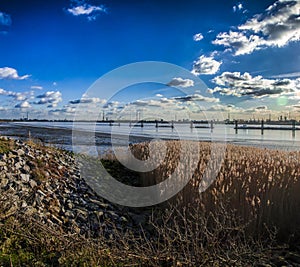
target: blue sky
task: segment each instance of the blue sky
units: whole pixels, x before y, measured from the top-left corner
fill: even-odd
[[[124,107],[136,110],[143,109],[143,114],[147,113],[146,109],[154,106],[166,112],[188,110],[192,118],[198,118],[204,111],[214,117],[221,113],[230,113],[245,117],[262,117],[284,113],[298,118],[300,107],[300,2],[291,0],[265,1],[141,1],[86,0],[82,1],[35,1],[1,0],[0,8],[0,118],[16,118],[24,116],[28,111],[32,118],[72,118],[80,99],[83,98],[88,110],[89,104],[93,104],[92,108],[103,109],[112,115]],[[187,69],[192,75],[188,77],[173,77],[169,84],[189,89],[190,94],[184,100],[166,85],[152,85],[146,84],[134,87],[112,99],[103,99],[101,89],[98,96],[90,99],[84,94],[94,81],[106,73],[120,66],[141,61],[161,61],[171,63]],[[206,82],[207,88],[201,90],[195,85],[196,77]],[[201,103],[200,109],[195,103]]]

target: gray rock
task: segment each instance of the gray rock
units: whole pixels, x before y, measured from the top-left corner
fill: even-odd
[[[30,176],[29,174],[22,174],[24,173],[20,174],[20,176],[23,182],[29,182]]]
[[[27,205],[26,201],[22,201],[21,207],[23,208],[27,207]]]
[[[23,166],[22,171],[26,172],[24,173],[29,173],[31,169],[30,168],[27,164],[23,164],[25,165]]]
[[[16,152],[18,156],[23,156],[25,153],[26,152],[22,149],[18,149]]]
[[[30,179],[29,182],[30,187],[33,188],[37,186],[36,180],[35,182],[33,179]]]
[[[5,178],[1,178],[1,183],[0,184],[1,188],[2,188],[6,187],[9,181],[9,180]]]
[[[17,162],[15,165],[16,170],[17,169],[20,169],[22,166],[21,162]]]
[[[6,166],[6,162],[2,161],[0,161],[0,167],[2,167]]]
[[[118,215],[123,213],[115,206],[106,203],[96,195],[80,176],[80,172],[72,156],[63,152],[49,152],[45,153],[44,149],[38,149],[22,142],[23,141],[17,141],[18,148],[6,154],[0,155],[0,189],[1,194],[5,193],[14,205],[6,207],[6,211],[15,212],[20,211],[26,215],[34,218],[38,218],[42,223],[64,225],[66,232],[74,233],[75,232],[83,234],[91,232],[99,233],[99,226],[103,229],[105,235],[111,235],[114,223],[117,228],[132,224],[132,219],[128,220],[125,216]],[[48,172],[42,174],[49,179],[34,180],[33,171],[39,169],[38,160],[49,164],[49,168],[44,168]],[[135,221],[143,221],[145,217],[142,217]]]
[[[17,156],[11,152],[10,151],[7,155],[9,159],[15,158]]]

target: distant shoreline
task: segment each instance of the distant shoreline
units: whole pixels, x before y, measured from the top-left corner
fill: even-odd
[[[0,122],[0,135],[23,140],[27,140],[29,136],[34,139],[38,140],[42,143],[52,145],[72,151],[72,129],[68,129],[67,127],[50,127],[43,125],[23,125],[18,123],[6,122]],[[235,140],[233,141],[225,140],[225,143],[230,144],[242,146],[247,146],[271,149],[275,150],[292,151],[298,151],[297,147],[289,146],[285,144],[280,146],[272,144],[264,143],[256,143],[255,140]],[[111,136],[109,133],[101,132],[95,132],[95,141],[98,146],[107,148],[111,147]],[[154,138],[150,136],[144,136],[136,134],[130,134],[130,143],[138,143],[152,140]],[[114,134],[114,138],[120,139],[120,146],[127,146],[128,142],[124,139],[125,135],[121,133],[119,134]],[[164,137],[164,136],[160,138],[163,140],[178,140],[178,138]],[[203,138],[203,140],[196,140],[194,141],[207,142],[211,142],[212,140]],[[222,143],[222,141],[213,140],[212,141],[218,143]],[[87,130],[82,129],[83,136]],[[85,143],[88,145],[90,143]]]

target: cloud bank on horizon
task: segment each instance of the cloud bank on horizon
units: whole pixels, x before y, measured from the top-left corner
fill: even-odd
[[[62,6],[61,2],[54,2],[56,13],[59,5],[60,14],[56,14],[58,20],[65,21],[61,29],[49,27],[50,17],[44,19],[33,17],[34,23],[41,19],[41,24],[48,27],[49,33],[43,28],[44,35],[40,35],[29,41],[37,48],[32,54],[24,52],[17,61],[12,55],[5,55],[0,71],[0,117],[17,118],[29,111],[33,118],[73,118],[78,104],[85,106],[87,114],[102,111],[112,116],[122,110],[125,117],[137,112],[149,113],[158,108],[166,113],[187,111],[195,117],[204,112],[211,112],[215,117],[220,112],[230,112],[246,117],[256,112],[263,116],[271,113],[278,114],[283,111],[293,113],[295,117],[300,117],[300,57],[296,51],[300,49],[300,1],[290,0],[264,1],[257,7],[245,1],[226,6],[234,24],[226,23],[225,17],[216,17],[216,25],[212,30],[211,25],[204,26],[200,23],[195,27],[187,23],[186,32],[179,32],[174,24],[174,31],[178,40],[182,40],[176,46],[183,43],[187,44],[178,49],[181,53],[174,55],[169,54],[165,57],[160,53],[160,49],[170,49],[170,44],[174,47],[173,37],[158,27],[163,21],[154,27],[152,17],[157,12],[157,8],[126,6],[120,2],[104,4],[97,1],[70,0],[68,6]],[[205,91],[190,77],[174,77],[159,90],[148,91],[143,87],[144,94],[136,90],[125,99],[104,99],[100,97],[90,97],[83,95],[85,89],[91,83],[92,79],[85,69],[95,70],[104,66],[108,62],[113,61],[116,67],[123,63],[122,58],[126,56],[133,61],[149,60],[173,61],[183,67],[189,67],[192,74],[204,80],[208,86]],[[13,27],[16,15],[16,23],[21,23],[18,16],[20,11],[11,16],[9,5],[0,6],[0,49],[14,54],[15,49],[9,46],[11,41],[18,42],[24,41],[22,34],[18,29],[21,25]],[[189,95],[170,95],[167,88],[173,86],[190,90]],[[58,60],[50,59],[62,49],[66,49],[66,65],[63,57]],[[131,16],[123,16],[123,23],[115,19],[126,10]],[[66,70],[66,79],[58,75],[60,67]],[[187,13],[179,22],[184,24],[190,14]],[[31,68],[30,59],[36,60],[36,65]],[[210,9],[202,7],[203,12],[209,13]],[[118,53],[119,48],[124,52],[121,58]],[[75,64],[78,71],[71,72]],[[224,9],[220,7],[219,14],[224,13]],[[129,25],[136,25],[132,32]],[[101,57],[97,56],[101,46]],[[285,57],[295,59],[289,62]],[[150,43],[154,36],[158,39]],[[140,9],[145,10],[139,16]],[[96,72],[93,77],[99,76]],[[252,12],[256,8],[258,12]],[[191,47],[190,51],[185,47]]]

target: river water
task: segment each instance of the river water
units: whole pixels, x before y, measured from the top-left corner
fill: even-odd
[[[300,131],[296,131],[294,135],[291,130],[265,130],[263,136],[260,130],[252,130],[240,129],[236,132],[233,125],[215,124],[213,129],[207,128],[191,128],[189,123],[175,123],[173,129],[170,127],[162,127],[156,128],[154,123],[144,124],[143,128],[138,125],[135,127],[130,127],[129,123],[123,123],[110,125],[107,123],[103,123],[71,122],[10,122],[8,123],[0,123],[0,135],[4,135],[13,137],[26,139],[29,135],[46,143],[50,143],[67,149],[72,150],[72,136],[73,130],[82,131],[80,143],[88,145],[94,142],[102,150],[107,149],[111,144],[112,132],[113,134],[113,142],[121,146],[126,145],[130,142],[139,142],[145,139],[170,139],[193,140],[231,143],[234,144],[293,151],[292,150],[300,150]],[[95,140],[87,140],[86,136],[89,136],[92,131]]]

